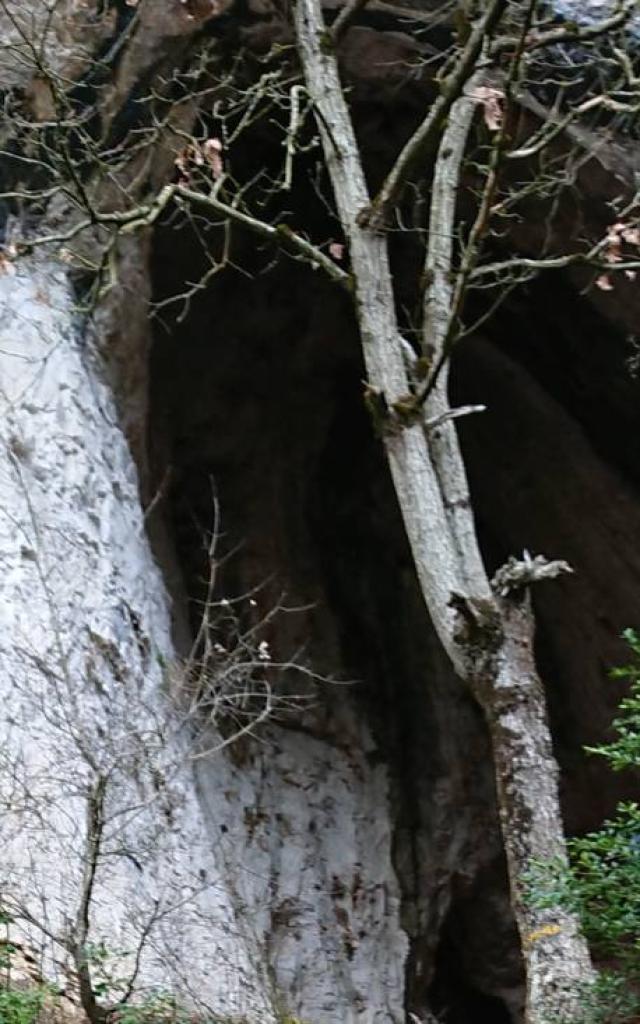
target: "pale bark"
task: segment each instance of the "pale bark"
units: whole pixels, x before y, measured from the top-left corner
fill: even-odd
[[[436,631],[458,674],[465,679],[483,708],[491,732],[502,833],[508,863],[513,909],[521,938],[527,983],[526,1024],[547,1024],[574,1019],[581,989],[592,977],[587,948],[574,918],[558,910],[544,913],[530,908],[523,899],[524,875],[533,858],[563,856],[564,842],[555,763],[546,715],[544,691],[535,666],[532,645],[532,620],[527,600],[521,593],[500,600],[494,596],[479,553],[461,455],[453,422],[448,420],[426,435],[421,423],[399,425],[391,420],[383,432],[385,448],[423,596]],[[318,124],[338,211],[349,247],[355,281],[356,307],[369,385],[383,396],[389,409],[409,391],[396,313],[386,240],[362,223],[361,211],[368,208],[369,196],[335,57],[322,42],[326,39],[320,0],[299,0],[296,9],[297,37],[308,89],[319,115]],[[451,249],[457,177],[471,114],[468,99],[459,100],[443,143],[434,183],[431,240],[426,265],[432,276],[427,317],[428,341],[437,354],[446,337],[450,300]],[[430,396],[427,413],[438,416],[448,409],[445,375]]]
[[[448,127],[442,138],[432,189],[428,243],[424,272],[425,287],[422,335],[424,352],[429,354],[433,373],[443,357],[443,348],[449,334],[452,290],[451,279],[453,260],[455,219],[459,173],[476,104],[471,98],[465,97],[454,104],[451,110]],[[427,421],[443,416],[442,425],[429,434],[429,444],[460,566],[466,585],[474,588],[475,597],[490,598],[491,594],[477,543],[465,470],[453,420],[445,418],[449,410],[448,391],[449,365],[445,359],[425,410]],[[467,84],[471,93],[480,80],[476,73]]]

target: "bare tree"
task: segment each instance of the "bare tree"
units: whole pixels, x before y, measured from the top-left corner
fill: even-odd
[[[592,978],[588,952],[575,918],[564,911],[534,910],[525,899],[526,872],[534,859],[563,857],[563,829],[544,689],[535,665],[529,586],[571,570],[565,563],[527,555],[511,560],[490,581],[481,554],[454,420],[483,408],[452,409],[448,397],[448,361],[457,342],[475,328],[471,299],[479,294],[490,314],[508,290],[541,271],[571,267],[587,286],[609,291],[617,274],[633,278],[640,266],[636,191],[631,181],[611,205],[604,230],[584,229],[568,243],[556,230],[553,213],[607,129],[640,110],[638,80],[624,34],[635,4],[624,0],[599,21],[561,23],[538,1],[488,0],[452,34],[449,49],[434,62],[437,91],[424,118],[398,154],[376,195],[370,193],[340,67],[340,45],[366,3],[349,3],[328,26],[320,0],[296,0],[294,19],[296,55],[270,56],[252,77],[236,59],[224,61],[214,48],[198,40],[186,62],[161,67],[141,102],[134,126],[113,135],[113,85],[98,87],[95,108],[103,112],[102,129],[95,131],[87,110],[74,102],[72,86],[32,42],[16,9],[6,6],[16,36],[12,48],[38,72],[49,108],[46,118],[25,114],[15,98],[7,104],[7,115],[22,131],[15,181],[3,198],[14,206],[17,227],[4,255],[6,273],[20,254],[38,247],[54,248],[68,263],[91,270],[95,298],[118,279],[118,247],[123,237],[149,228],[161,217],[189,219],[206,252],[209,271],[175,298],[187,310],[191,297],[230,262],[230,232],[250,230],[267,245],[324,272],[353,297],[367,379],[364,397],[384,446],[425,604],[445,651],[483,710],[491,736],[502,832],[527,981],[526,1024],[575,1019],[581,994]],[[304,224],[291,226],[283,209],[298,157],[318,141],[340,225],[343,240],[315,239]],[[403,231],[409,196],[427,197],[429,214],[418,232],[424,243],[423,272],[414,287],[421,304],[420,328],[409,333],[400,315],[389,257],[389,232]],[[282,167],[245,181],[233,166],[237,140],[269,117],[283,141]],[[608,79],[576,97],[575,75],[601,47],[606,54]],[[517,245],[517,219],[545,211],[537,251],[522,254]],[[30,230],[22,225],[35,202],[47,208],[52,230]],[[97,832],[103,800],[101,775],[90,790],[91,836]],[[559,83],[553,60],[564,46],[575,76]],[[38,168],[36,185],[22,183],[21,165]],[[406,14],[428,27],[438,15],[429,11]],[[212,239],[200,225],[213,222],[221,228]],[[82,907],[74,931],[84,946]]]

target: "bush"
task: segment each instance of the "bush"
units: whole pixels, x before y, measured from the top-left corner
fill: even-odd
[[[569,863],[535,864],[530,877],[530,897],[538,906],[551,907],[559,903],[579,915],[595,961],[613,963],[613,969],[600,971],[596,982],[585,996],[584,1017],[571,1024],[633,1024],[640,1013],[640,806],[634,802],[619,804],[614,817],[597,830],[568,842]],[[612,724],[616,737],[611,743],[585,749],[605,758],[613,771],[640,768],[640,634],[627,629],[623,635],[631,650],[632,658],[629,664],[612,670],[611,677],[630,681],[629,693],[620,703],[619,712]]]
[[[48,993],[44,987],[38,986],[24,990],[0,987],[0,1024],[36,1024]]]

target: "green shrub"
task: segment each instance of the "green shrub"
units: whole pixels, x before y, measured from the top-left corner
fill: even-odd
[[[47,996],[52,995],[48,986],[35,984],[27,989],[16,988],[11,985],[11,974],[12,958],[17,951],[15,946],[9,941],[8,930],[13,918],[0,906],[0,925],[6,929],[6,937],[0,945],[0,1024],[36,1024]]]
[[[569,864],[535,864],[530,875],[530,898],[540,907],[564,906],[579,915],[595,960],[614,962],[615,970],[600,971],[597,981],[585,997],[584,1016],[573,1024],[632,1024],[640,1013],[640,805],[632,802],[619,804],[614,817],[597,830],[568,842]],[[616,738],[610,743],[587,749],[591,753],[604,757],[613,771],[640,768],[640,634],[628,629],[623,635],[631,650],[632,658],[629,664],[611,671],[612,678],[629,680],[629,693],[620,703],[619,712],[612,724]]]
[[[38,986],[24,990],[0,987],[0,1024],[36,1024],[48,993],[44,987]]]
[[[167,994],[161,993],[155,993],[139,1003],[128,1003],[117,1011],[117,1024],[186,1024],[189,1020],[187,1013],[178,1007],[174,998]]]

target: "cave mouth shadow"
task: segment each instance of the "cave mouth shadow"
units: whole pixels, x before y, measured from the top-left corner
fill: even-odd
[[[495,884],[502,871],[495,865],[492,874],[479,877],[473,890],[454,899],[443,921],[433,961],[433,973],[424,998],[435,1020],[442,1024],[519,1024],[524,1012],[525,980],[519,955],[519,943],[514,921],[509,927],[498,913],[499,906],[488,887],[495,893]],[[485,959],[486,950],[493,944],[493,950],[489,960]]]
[[[461,960],[461,950],[448,934],[446,924],[435,956],[435,977],[429,989],[428,999],[432,1014],[440,1024],[514,1024],[514,1019],[504,1001],[497,996],[484,993],[470,983]]]
[[[182,597],[196,622],[206,570],[202,537],[211,521],[212,479],[221,504],[225,548],[238,550],[223,568],[224,586],[240,594],[267,578],[284,579],[301,603],[314,603],[322,612],[299,620],[301,629],[315,632],[315,647],[338,651],[345,677],[363,682],[349,696],[366,719],[391,776],[396,871],[405,902],[429,908],[435,877],[462,869],[446,841],[444,854],[432,833],[444,780],[453,778],[441,830],[451,836],[452,851],[458,848],[455,836],[465,832],[466,870],[472,873],[495,841],[493,774],[487,765],[485,732],[477,708],[452,676],[429,626],[380,441],[375,438],[362,398],[363,367],[350,303],[303,268],[284,261],[250,278],[232,270],[213,279],[207,290],[196,295],[184,320],[168,316],[156,325],[151,363],[152,438],[157,445],[156,478],[163,480],[166,465],[172,466],[165,511]],[[435,967],[434,1006],[441,1009],[443,1024],[512,1023],[502,1001],[475,988],[460,960],[465,938],[442,941]],[[155,301],[177,293],[183,275],[195,280],[200,270],[189,232],[158,226],[152,251]],[[484,951],[488,979],[501,966],[500,951],[489,936]],[[484,922],[471,910],[467,918],[470,947],[477,948]],[[455,767],[464,757],[485,768],[466,778]],[[421,868],[415,868],[411,848],[419,834],[425,844]],[[504,895],[504,913],[509,912],[504,878],[494,883]],[[439,927],[435,920],[424,919],[425,932]],[[415,985],[407,964],[407,990]]]

